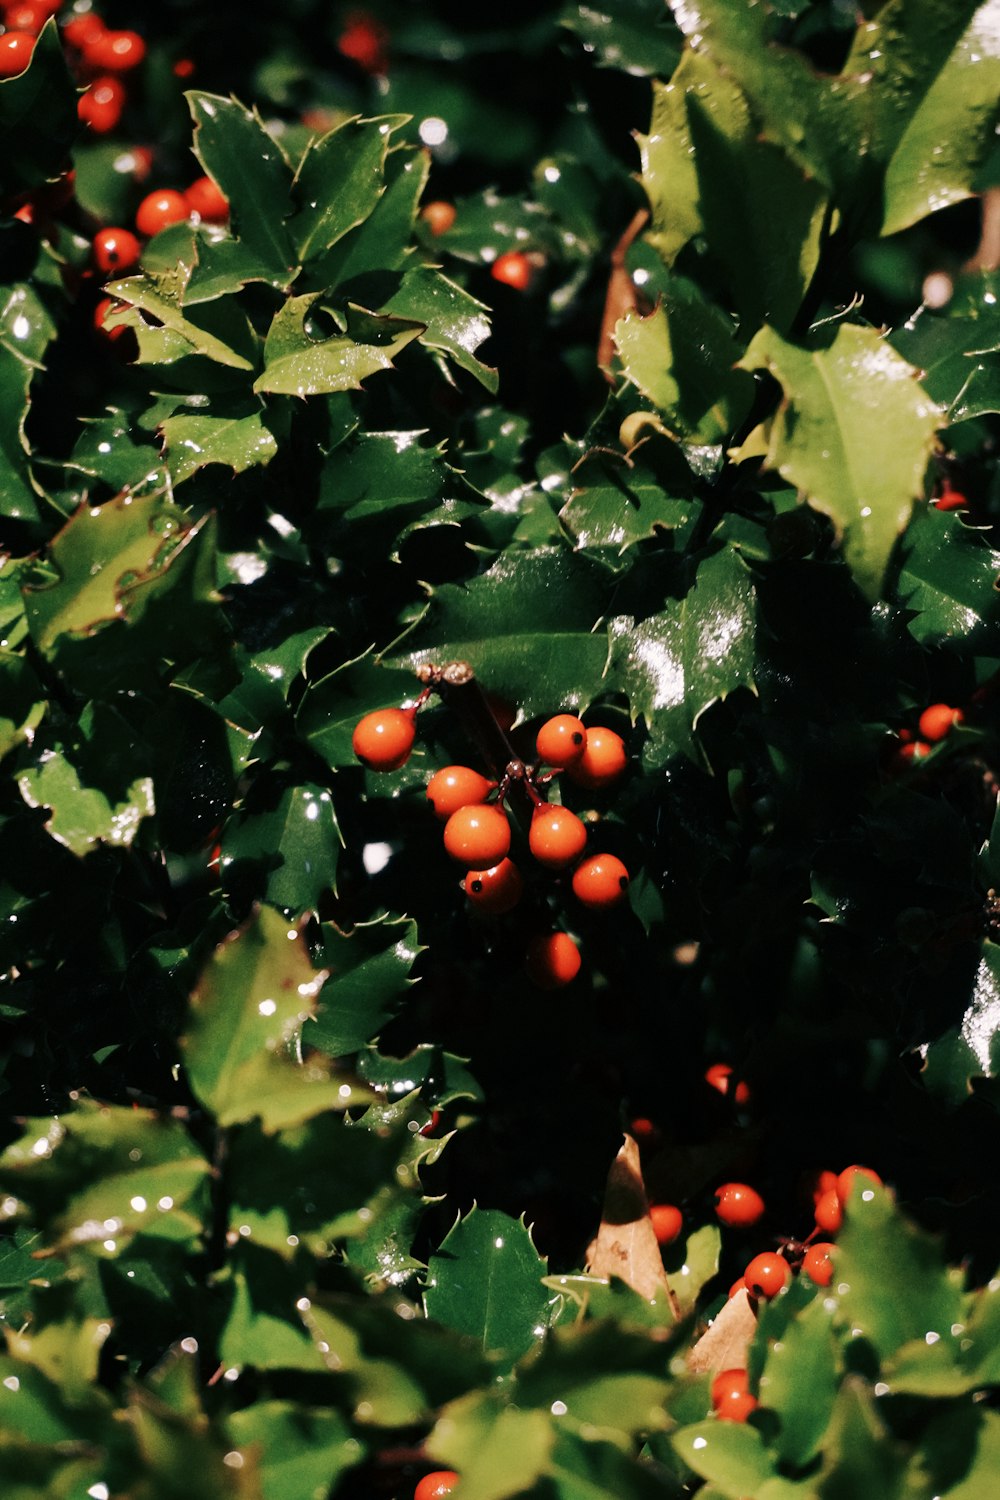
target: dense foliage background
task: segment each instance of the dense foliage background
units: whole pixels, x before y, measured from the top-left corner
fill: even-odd
[[[983,208],[999,184],[1000,6],[974,0],[619,0],[607,9],[549,0],[490,9],[435,0],[349,6],[292,0],[252,18],[242,3],[109,4],[101,18],[145,39],[114,110],[81,124],[76,99],[103,71],[73,39],[83,4],[44,21],[28,68],[0,81],[0,1002],[0,1319],[0,1485],[6,1500],[407,1498],[429,1470],[455,1469],[460,1500],[992,1498],[1000,1459],[1000,999],[998,786],[1000,282]],[[488,772],[460,705],[430,698],[408,763],[383,775],[362,768],[350,740],[362,714],[416,699],[418,666],[466,660],[527,762],[541,721],[566,709],[625,737],[628,772],[607,790],[549,783],[633,877],[623,906],[591,912],[514,842],[526,896],[495,919],[471,911],[423,791],[430,772],[458,760]],[[725,1294],[755,1252],[777,1248],[798,1268],[818,1171],[868,1163],[889,1186],[850,1198],[829,1288],[802,1275],[739,1329]],[[229,224],[185,217],[144,242],[140,264],[109,278],[94,245],[157,188],[183,189],[206,173],[230,202]],[[620,1205],[604,1189],[626,1128],[638,1139],[648,1199],[681,1207],[683,1233],[659,1255],[640,1192],[617,1278],[604,1254]],[[572,984],[539,989],[523,969],[532,936],[569,931],[584,960]],[[745,1363],[761,1405],[747,1423],[711,1415],[710,1370]],[[750,1229],[719,1228],[712,1194],[727,1179],[753,1183],[768,1207]],[[951,732],[927,742],[917,721],[936,702],[962,710]],[[704,1073],[721,1061],[747,1089],[713,1090]],[[688,1360],[711,1320],[731,1341]]]

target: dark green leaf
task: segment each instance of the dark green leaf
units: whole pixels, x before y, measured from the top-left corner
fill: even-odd
[[[680,43],[675,29],[657,0],[626,0],[604,8],[568,1],[564,6],[559,19],[561,24],[574,33],[599,66],[624,70],[632,75],[668,77],[674,70],[680,54]]]
[[[74,85],[68,70],[55,21],[49,18],[39,34],[27,69],[20,74],[0,80],[0,138],[4,142],[0,165],[0,191],[7,194],[35,186],[65,169],[77,127],[76,100]]]
[[[252,887],[254,894],[293,917],[315,908],[323,893],[334,889],[341,838],[329,791],[309,782],[286,789],[275,809],[234,818],[227,823],[222,842],[221,874],[224,888],[230,891]]]
[[[495,395],[498,388],[498,372],[482,363],[474,354],[491,332],[486,307],[433,267],[420,267],[406,274],[399,290],[383,305],[382,312],[425,325],[419,336],[423,346],[442,352],[461,368],[473,374],[488,391]]]
[[[332,975],[323,992],[314,1024],[309,1029],[309,1043],[334,1057],[353,1054],[378,1034],[387,1019],[398,1010],[411,984],[410,971],[421,948],[415,923],[404,918],[382,917],[372,922],[358,925],[349,933],[343,933],[332,923],[323,924],[322,961]]]
[[[291,172],[278,144],[266,131],[258,116],[235,100],[211,94],[192,92],[187,97],[195,127],[193,150],[209,176],[215,181],[230,204],[233,233],[270,274],[290,280],[295,261],[285,223],[290,207]]]
[[[265,422],[263,411],[258,403],[249,400],[228,402],[216,401],[210,411],[199,413],[180,410],[159,425],[163,448],[163,456],[174,482],[179,483],[207,464],[219,463],[237,473],[258,464],[267,464],[279,450],[276,438]]]
[[[327,251],[347,233],[368,218],[384,191],[384,167],[391,136],[405,121],[405,116],[389,116],[365,120],[349,119],[310,145],[296,173],[295,188],[300,207],[288,226],[300,260],[305,262]]]
[[[1000,553],[990,545],[986,536],[964,523],[956,512],[942,512],[934,507],[919,508],[905,534],[903,544],[903,562],[897,586],[898,597],[915,616],[907,622],[910,632],[921,644],[946,647],[950,641],[963,641],[968,649],[992,650],[1000,609],[995,582],[1000,578]]]
[[[1000,410],[1000,366],[995,356],[1000,346],[1000,272],[988,271],[958,277],[948,304],[938,311],[923,305],[910,320],[891,335],[892,346],[911,364],[922,370],[922,386],[943,409],[952,424]]]

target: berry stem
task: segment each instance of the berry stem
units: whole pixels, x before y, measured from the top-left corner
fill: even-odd
[[[495,779],[501,784],[498,800],[504,800],[511,789],[520,788],[520,812],[528,812],[540,799],[527,777],[524,765],[494,714],[470,664],[464,661],[454,661],[443,664],[422,664],[416,672],[427,693],[435,690],[460,721],[468,737],[476,746]]]

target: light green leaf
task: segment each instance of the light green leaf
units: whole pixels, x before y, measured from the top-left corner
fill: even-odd
[[[695,1473],[712,1482],[721,1494],[736,1500],[756,1492],[773,1475],[773,1466],[760,1432],[752,1425],[721,1421],[707,1422],[683,1427],[671,1436],[671,1444],[676,1452]]]
[[[244,401],[231,402],[215,401],[209,411],[196,413],[180,409],[159,425],[164,455],[173,481],[178,484],[209,463],[220,463],[238,473],[258,464],[267,464],[278,452],[277,440],[265,423],[263,410],[257,403]]]
[[[315,1500],[326,1495],[340,1475],[360,1463],[365,1451],[341,1413],[327,1407],[313,1407],[300,1402],[263,1400],[230,1414],[225,1427],[235,1447],[243,1451],[245,1463],[255,1458],[263,1500]]]
[[[264,351],[265,372],[254,382],[254,391],[303,396],[359,389],[363,380],[376,373],[391,368],[394,357],[421,332],[420,326],[406,326],[394,319],[385,318],[381,337],[367,342],[359,342],[347,334],[313,338],[306,330],[306,321],[319,300],[320,294],[312,293],[289,299],[275,316],[268,333]]]
[[[41,751],[35,766],[19,774],[17,782],[21,795],[29,807],[50,809],[45,826],[52,837],[78,856],[86,855],[99,843],[128,848],[135,838],[142,820],[155,813],[153,781],[149,776],[138,777],[127,787],[121,800],[111,802],[104,791],[82,784],[79,772],[69,759],[53,749]]]
[[[747,370],[766,368],[783,387],[783,402],[765,427],[766,465],[801,490],[812,507],[830,516],[843,536],[844,555],[860,588],[872,601],[879,595],[892,549],[909,520],[915,498],[923,494],[924,477],[941,415],[919,383],[919,374],[872,329],[842,324],[824,344],[806,348],[786,343],[772,328],[764,327],[754,339],[740,365]]]
[[[424,324],[419,340],[425,347],[443,352],[457,365],[475,376],[488,391],[495,395],[498,388],[499,373],[476,358],[475,351],[490,335],[488,308],[433,267],[421,266],[406,275],[399,290],[382,306],[381,313]]]

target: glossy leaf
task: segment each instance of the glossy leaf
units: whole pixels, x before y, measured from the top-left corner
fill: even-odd
[[[574,541],[576,549],[609,560],[620,559],[630,549],[651,537],[675,533],[680,546],[701,510],[696,501],[672,497],[659,485],[641,478],[634,480],[627,472],[614,484],[597,484],[575,490],[559,514],[560,520]]]
[[[699,717],[711,703],[741,687],[753,688],[755,598],[753,585],[743,562],[733,550],[722,550],[706,558],[699,567],[696,583],[683,600],[672,602],[660,613],[638,624],[629,617],[617,617],[609,623],[610,650],[607,678],[628,693],[633,719],[644,718],[650,736],[643,757],[650,766],[662,765],[675,753],[697,758],[695,734]]]
[[[63,169],[77,128],[74,84],[69,72],[54,19],[49,18],[39,34],[27,69],[16,76],[5,76],[0,83],[0,133],[4,146],[0,175],[0,189],[5,194],[36,186]]]
[[[920,381],[932,399],[942,407],[952,424],[1000,410],[1000,374],[995,356],[1000,346],[1000,276],[996,270],[957,277],[950,299],[941,310],[924,306],[890,336],[894,348],[910,363],[923,371]]]
[[[630,74],[666,77],[673,72],[679,57],[679,41],[661,7],[653,0],[630,0],[605,9],[574,3],[565,3],[560,18],[561,24],[574,33],[599,66],[624,70]]]
[[[295,188],[300,207],[288,225],[300,260],[304,262],[327,251],[347,233],[366,220],[383,194],[385,160],[392,133],[404,122],[404,117],[391,115],[373,119],[350,119],[315,141],[306,152],[296,174]]]
[[[238,473],[255,465],[268,463],[278,451],[277,440],[265,422],[263,412],[255,402],[235,402],[221,409],[217,402],[210,413],[197,414],[179,410],[160,424],[159,431],[163,446],[163,455],[174,483],[179,483],[208,464],[219,463]]]
[[[427,181],[430,161],[422,154],[417,154],[406,148],[397,148],[389,153],[385,168],[385,191],[365,221],[348,233],[309,269],[309,281],[318,288],[348,288],[369,273],[400,270],[407,260],[418,203]]]
[[[473,374],[488,391],[496,394],[499,378],[497,371],[483,364],[474,353],[490,334],[488,309],[455,283],[431,267],[421,267],[407,274],[398,290],[380,309],[385,314],[424,325],[419,340],[427,348],[441,352],[461,368]]]
[[[756,336],[741,363],[745,369],[766,368],[781,384],[785,400],[762,431],[764,462],[803,492],[810,505],[830,516],[843,538],[844,555],[862,591],[873,600],[880,592],[891,551],[909,519],[915,499],[921,494],[940,413],[918,383],[918,373],[872,330],[845,323],[826,344],[807,349],[787,343],[767,327]]]
[[[55,324],[45,305],[29,286],[19,285],[5,289],[0,310],[0,453],[3,463],[0,473],[0,514],[16,520],[33,521],[39,517],[39,496],[32,481],[28,445],[24,426],[29,407],[32,382],[55,333]]]
[[[310,1027],[310,1044],[334,1057],[357,1052],[379,1032],[387,1019],[399,1008],[412,981],[409,974],[420,949],[416,925],[410,920],[385,916],[366,924],[359,924],[349,933],[342,932],[332,923],[323,924],[322,960],[332,976],[323,991],[314,1025]]]
[[[550,1294],[540,1281],[545,1272],[545,1261],[538,1255],[525,1224],[495,1210],[474,1209],[456,1223],[443,1240],[438,1253],[430,1258],[424,1301],[428,1316],[474,1339],[506,1369],[542,1337],[547,1326]]]
[[[343,665],[308,691],[298,711],[297,721],[299,732],[333,769],[358,764],[352,743],[353,731],[360,718],[366,713],[388,705],[412,702],[419,692],[419,684],[413,672],[407,668],[395,669],[379,666],[372,655],[367,654]]]
[[[923,1059],[922,1079],[927,1089],[950,1107],[957,1108],[970,1097],[976,1077],[992,1079],[1000,1075],[1000,950],[994,942],[986,941],[981,946],[981,955],[972,977],[965,1010],[959,1023],[921,1048]]]
[[[312,1061],[304,1065],[294,1060],[303,1023],[314,1013],[316,997],[327,974],[311,964],[300,931],[270,907],[263,907],[243,929],[236,930],[215,950],[192,996],[190,1019],[185,1037],[185,1060],[192,1088],[222,1126],[259,1118],[265,1132],[298,1123],[331,1108],[343,1109],[365,1096]]]
[[[221,875],[226,890],[252,889],[253,894],[293,917],[315,907],[323,894],[334,888],[341,837],[329,791],[313,783],[304,783],[286,790],[275,808],[229,821],[222,840]]]
[[[990,545],[985,535],[966,525],[958,514],[929,507],[917,511],[904,537],[902,565],[897,586],[898,596],[912,614],[907,627],[921,644],[946,646],[949,642],[967,638],[985,650],[996,634],[998,619],[998,603],[995,582],[1000,573],[1000,553]]]
[[[361,388],[364,379],[390,368],[396,355],[421,332],[419,327],[385,319],[383,335],[369,342],[358,342],[350,336],[311,337],[304,324],[318,301],[318,293],[289,299],[276,315],[267,336],[264,352],[264,373],[254,382],[254,391],[267,393],[306,396]]]
[[[78,856],[88,854],[98,842],[126,848],[135,840],[141,821],[153,815],[155,808],[153,781],[149,776],[138,777],[125,787],[122,800],[110,800],[103,790],[82,783],[79,772],[70,759],[50,749],[40,752],[35,765],[19,774],[17,784],[22,797],[29,807],[48,809],[46,828],[53,838]]]
[[[193,92],[187,96],[195,129],[193,149],[207,174],[215,181],[230,204],[233,233],[273,274],[290,276],[294,261],[285,221],[289,211],[290,171],[280,149],[255,114],[236,101],[212,94]]]

